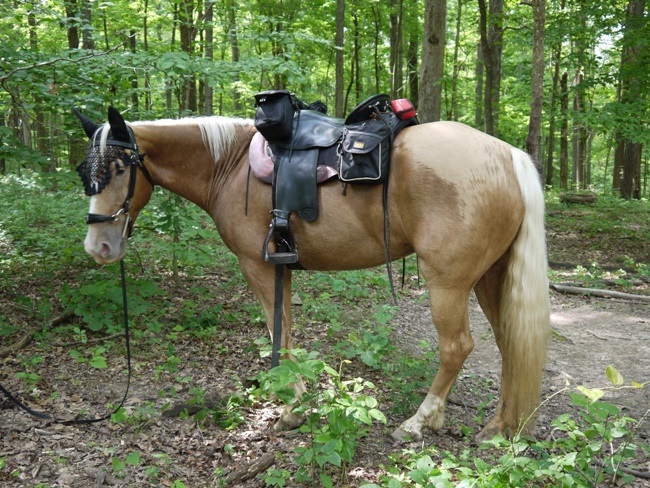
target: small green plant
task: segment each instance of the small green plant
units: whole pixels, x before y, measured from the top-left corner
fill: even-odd
[[[580,386],[573,390],[568,383],[565,389],[553,395],[569,392],[572,403],[577,411],[573,414],[562,414],[552,422],[552,439],[536,441],[527,438],[517,431],[510,439],[499,435],[482,443],[479,452],[467,449],[459,453],[439,452],[430,447],[418,452],[407,451],[391,456],[391,464],[381,478],[381,485],[367,484],[361,488],[399,487],[474,487],[489,488],[543,486],[584,487],[601,486],[605,481],[615,485],[628,483],[633,479],[620,468],[624,465],[634,466],[639,453],[650,452],[650,447],[640,442],[637,435],[650,414],[650,410],[639,420],[622,415],[616,406],[600,401],[606,389],[591,389]],[[633,382],[628,386],[624,385],[623,377],[614,367],[608,366],[606,374],[613,388],[644,388],[644,384]]]
[[[299,446],[294,449],[296,463],[299,467],[294,475],[296,482],[314,484],[329,487],[333,486],[333,471],[338,471],[341,475],[345,474],[347,466],[352,462],[357,442],[367,434],[371,425],[376,421],[386,423],[386,418],[378,408],[377,400],[363,391],[375,388],[371,383],[358,378],[347,380],[341,379],[341,371],[336,371],[318,358],[316,353],[308,353],[302,350],[293,350],[292,354],[296,357],[296,361],[284,360],[278,367],[258,375],[257,379],[260,386],[253,394],[266,398],[277,398],[287,405],[295,406],[294,413],[304,416],[305,422],[298,430],[309,437],[308,446]],[[310,386],[298,402],[291,385],[302,379]],[[268,479],[275,486],[280,486],[287,479],[281,476]],[[328,385],[322,390],[315,388],[323,380]]]

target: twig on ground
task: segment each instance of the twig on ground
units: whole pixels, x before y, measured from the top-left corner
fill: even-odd
[[[568,286],[550,283],[550,288],[561,293],[580,295],[589,295],[607,298],[614,298],[628,300],[650,302],[650,296],[630,294],[615,291],[587,288]]]

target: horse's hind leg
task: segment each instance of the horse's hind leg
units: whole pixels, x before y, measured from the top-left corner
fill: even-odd
[[[512,280],[507,278],[512,254],[510,250],[483,275],[474,288],[479,303],[492,327],[497,345],[502,356],[502,371],[498,405],[493,419],[488,423],[477,437],[479,440],[507,431],[513,432],[527,426],[538,401],[548,333],[548,301],[545,280],[537,280],[542,283],[535,285],[534,280],[519,280],[525,283],[528,289],[536,290],[538,296],[526,303],[520,297],[526,293],[512,291]]]
[[[466,358],[473,348],[473,342],[469,327],[468,308],[469,290],[463,289],[453,289],[442,286],[435,286],[428,285],[430,295],[431,315],[438,334],[440,364],[439,369],[425,399],[414,416],[404,422],[392,435],[397,441],[404,441],[410,439],[418,440],[422,438],[422,428],[429,428],[435,431],[442,427],[444,420],[444,409],[446,399]]]

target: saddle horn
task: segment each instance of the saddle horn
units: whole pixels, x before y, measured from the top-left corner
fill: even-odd
[[[111,130],[112,137],[116,140],[122,142],[127,143],[131,143],[131,137],[128,128],[124,119],[117,109],[111,106],[110,106],[108,110],[108,119]]]
[[[81,121],[82,127],[88,138],[91,139],[95,133],[100,127],[100,126],[92,121],[81,113],[78,109],[73,107],[73,112],[79,119]]]

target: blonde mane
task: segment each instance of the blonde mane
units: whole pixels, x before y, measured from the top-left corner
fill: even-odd
[[[163,119],[152,121],[144,121],[131,123],[126,121],[127,126],[132,127],[141,124],[170,125],[198,125],[201,132],[203,143],[210,153],[215,162],[220,160],[224,152],[230,145],[236,141],[238,128],[253,125],[252,119],[243,119],[219,116],[205,116],[203,117],[189,117],[181,119]],[[110,125],[106,122],[93,136],[93,145],[98,139],[101,154],[105,154],[110,129]]]
[[[219,161],[229,147],[236,141],[238,128],[252,125],[253,121],[250,119],[243,119],[219,116],[205,116],[203,117],[190,117],[176,120],[172,119],[164,119],[151,122],[146,122],[158,125],[198,125],[201,132],[202,140],[215,162]]]

